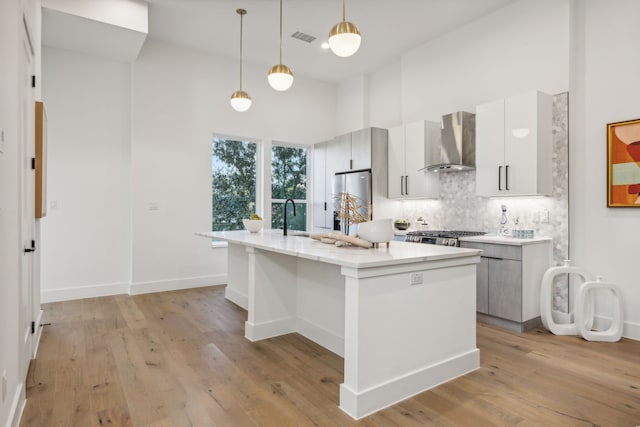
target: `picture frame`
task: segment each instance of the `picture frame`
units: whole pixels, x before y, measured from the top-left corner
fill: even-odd
[[[640,208],[640,119],[635,119],[607,124],[607,207],[633,207]]]

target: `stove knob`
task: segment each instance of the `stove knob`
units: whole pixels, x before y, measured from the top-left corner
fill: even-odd
[[[454,239],[449,239],[448,242],[448,246],[456,246],[456,240]]]

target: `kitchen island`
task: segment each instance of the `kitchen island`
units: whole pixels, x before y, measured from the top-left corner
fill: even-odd
[[[480,260],[480,250],[397,242],[392,242],[389,248],[367,249],[329,245],[301,236],[282,236],[282,231],[264,230],[256,234],[243,231],[196,233],[201,236],[228,242],[228,269],[226,297],[249,312],[244,335],[251,341],[297,332],[344,358],[344,381],[340,386],[340,408],[357,419],[473,370],[479,368],[479,351],[476,347],[476,265]]]

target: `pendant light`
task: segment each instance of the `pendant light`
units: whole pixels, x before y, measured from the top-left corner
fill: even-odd
[[[356,25],[350,22],[346,21],[346,0],[343,0],[343,19],[331,29],[328,40],[329,46],[333,53],[340,57],[348,57],[356,53],[360,46],[361,40],[360,32]]]
[[[232,94],[230,101],[232,106],[236,111],[241,112],[247,111],[250,107],[252,102],[251,98],[248,93],[242,90],[242,49],[243,17],[247,12],[246,10],[240,8],[235,11],[240,15],[240,66],[239,70],[240,84],[240,89]]]
[[[277,91],[285,91],[291,87],[294,77],[290,68],[282,63],[282,0],[280,0],[280,44],[279,63],[271,68],[268,74],[268,82],[273,89]]]

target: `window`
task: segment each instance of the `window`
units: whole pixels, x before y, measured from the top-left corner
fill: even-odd
[[[296,216],[293,216],[293,209],[288,206],[287,229],[305,231],[307,220],[307,195],[306,182],[307,150],[303,148],[273,145],[272,150],[271,175],[272,188],[271,211],[271,222],[272,228],[283,228],[283,210],[284,202],[289,198],[293,199],[296,205]]]
[[[214,137],[212,143],[212,230],[221,231],[243,229],[242,218],[247,217],[256,210],[256,182],[257,144],[253,142],[228,139]]]

